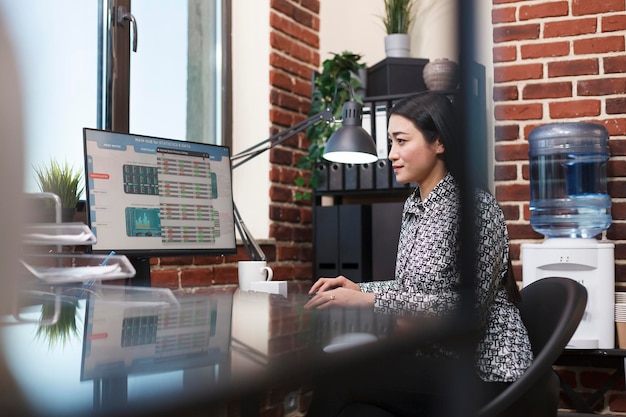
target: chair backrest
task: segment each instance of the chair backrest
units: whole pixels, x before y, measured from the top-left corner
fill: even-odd
[[[518,305],[524,323],[528,331],[534,355],[534,362],[519,379],[481,409],[478,415],[482,417],[514,414],[510,408],[526,393],[548,374],[553,374],[552,366],[573,335],[583,316],[587,300],[587,292],[584,286],[571,279],[558,277],[547,277],[534,282],[525,287],[521,291],[522,300]],[[556,415],[556,405],[553,413]],[[559,398],[555,398],[555,405]]]

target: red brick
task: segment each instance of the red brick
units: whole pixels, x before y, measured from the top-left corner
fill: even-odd
[[[588,34],[596,33],[597,29],[597,20],[594,18],[585,18],[583,19],[570,19],[545,22],[544,26],[543,35],[544,38],[549,38],[564,37]]]
[[[289,56],[281,54],[275,53],[270,53],[270,66],[279,69],[283,70],[289,73],[297,76],[304,80],[308,81],[309,87],[311,83],[310,80],[311,76],[311,72],[317,68],[313,65],[305,65],[300,61],[296,60]]]
[[[508,62],[515,61],[517,57],[517,51],[515,46],[499,46],[493,48],[493,63],[504,62]]]
[[[549,103],[549,111],[550,117],[554,119],[567,118],[577,118],[594,116],[598,116],[601,110],[600,101],[598,100],[575,100],[577,101],[555,102]]]
[[[212,281],[214,285],[237,284],[238,282],[238,276],[237,265],[236,264],[232,265],[226,265],[217,267],[214,267],[213,275],[213,279]]]
[[[520,48],[521,55],[522,59],[529,59],[546,57],[567,56],[570,52],[570,43],[565,41],[561,42],[554,42],[537,44],[523,45]]]
[[[626,119],[622,118],[614,118],[612,119],[607,119],[600,121],[607,129],[612,138],[614,136],[626,135]],[[611,148],[611,153],[614,154],[618,152],[622,155],[626,155],[626,150],[623,145],[626,142],[622,141],[610,140],[609,145]]]
[[[270,197],[272,201],[277,202],[292,202],[292,193],[291,189],[283,187],[279,187],[273,184],[270,188]]]
[[[567,16],[569,11],[568,1],[549,1],[549,2],[525,6],[524,5],[520,7],[519,16],[520,21],[550,17],[556,17]]]
[[[515,124],[516,125],[499,125],[495,127],[495,140],[498,141],[515,140],[519,138],[519,126]]]
[[[539,30],[540,28],[538,24],[526,24],[522,25],[511,25],[494,28],[493,33],[494,43],[535,39],[539,39]]]
[[[496,105],[494,109],[494,113],[496,120],[526,120],[541,119],[543,116],[542,104],[529,103],[528,104]]]
[[[174,269],[167,269],[165,270],[152,270],[150,274],[151,285],[154,287],[176,289],[180,288],[179,281],[179,275],[178,270]]]
[[[494,167],[494,179],[497,181],[509,181],[517,179],[517,166],[510,164],[505,165],[499,164]]]
[[[599,37],[595,38],[574,40],[573,45],[575,54],[577,55],[594,54],[616,52],[622,52],[625,48],[625,43],[624,36],[609,36],[607,37]]]
[[[493,9],[491,14],[492,18],[492,24],[503,23],[511,23],[516,21],[516,7],[509,7],[506,8]]]
[[[614,99],[606,99],[606,114],[626,114],[626,98],[621,97]]]
[[[623,239],[624,236],[626,236],[626,224],[622,223],[614,222],[608,230],[606,234],[607,239],[617,241]],[[619,276],[621,282],[626,282],[626,275],[622,274],[621,276],[616,275],[616,280]],[[626,270],[622,269],[622,271],[626,273]],[[621,266],[621,268],[624,268],[626,266]]]
[[[607,165],[607,175],[610,179],[610,177],[626,177],[626,161],[621,159],[609,158]],[[611,181],[621,181],[621,179],[614,179]],[[626,219],[626,216],[620,218]]]
[[[494,101],[510,101],[517,100],[519,97],[518,90],[517,86],[495,86],[493,92],[493,97]]]
[[[522,95],[523,99],[526,100],[550,98],[559,98],[572,97],[572,84],[569,82],[558,82],[554,83],[548,83],[528,84],[523,88]]]
[[[612,217],[615,219],[626,219],[626,203],[617,201],[612,201],[611,212]],[[626,259],[626,255],[625,256],[621,256],[618,258],[622,259]],[[620,244],[625,247],[624,248],[626,251],[626,244]]]
[[[508,223],[507,227],[509,234],[510,239],[525,239],[523,240],[532,239],[543,239],[543,235],[536,232],[532,228],[529,223],[524,224],[514,223]]]
[[[607,190],[609,194],[614,198],[622,198],[626,197],[626,181],[618,180],[612,180],[607,182]]]
[[[604,70],[604,74],[617,73],[622,73],[626,72],[626,56],[615,56],[613,57],[607,57],[603,58]]]
[[[577,90],[579,95],[584,96],[594,96],[618,94],[622,94],[626,93],[626,78],[604,78],[602,79],[585,80],[577,82]]]
[[[578,60],[560,61],[548,63],[548,77],[552,78],[557,77],[569,76],[592,75],[599,74],[599,65],[597,59],[580,59]]]
[[[625,10],[625,5],[623,0],[604,0],[600,1],[580,0],[572,0],[572,4],[571,7],[573,15],[581,15],[605,13]]]
[[[517,205],[505,204],[500,204],[501,207],[506,220],[507,221],[519,220],[519,209]]]
[[[193,269],[182,269],[180,276],[181,286],[185,288],[186,287],[205,287],[213,285],[214,279],[213,268],[195,268]]]
[[[616,15],[604,16],[601,18],[601,22],[602,32],[622,31],[626,29],[626,15],[622,14],[620,15]]]
[[[531,64],[509,65],[503,65],[499,66],[494,69],[494,79],[496,83],[500,83],[504,82],[535,79],[539,79],[543,77],[543,65],[538,63]]]
[[[528,159],[528,147],[527,143],[519,144],[512,144],[499,142],[495,146],[494,152],[495,154],[495,160],[499,162],[506,161],[524,161]]]

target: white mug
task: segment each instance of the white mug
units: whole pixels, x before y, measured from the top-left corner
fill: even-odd
[[[250,291],[251,282],[260,281],[271,281],[273,277],[273,270],[267,266],[267,261],[238,261],[238,278],[240,291]]]

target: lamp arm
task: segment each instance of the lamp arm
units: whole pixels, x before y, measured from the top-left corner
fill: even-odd
[[[290,138],[300,133],[310,127],[322,121],[329,122],[333,121],[334,117],[331,108],[327,107],[326,109],[288,128],[283,130],[256,144],[251,147],[240,152],[232,156],[230,160],[234,161],[243,158],[243,160],[233,164],[232,168],[234,169],[264,152],[284,142]],[[265,144],[270,144],[262,149],[256,149]]]
[[[245,224],[236,206],[233,201],[233,207],[235,219],[235,225],[241,237],[242,242],[250,260],[266,260],[266,257],[260,246],[252,236],[249,230]]]

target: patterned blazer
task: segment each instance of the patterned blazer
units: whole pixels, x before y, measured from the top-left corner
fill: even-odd
[[[395,279],[387,281],[374,281],[360,284],[362,291],[375,293],[375,310],[379,312],[406,315],[425,313],[441,316],[451,311],[459,299],[458,285],[460,278],[457,262],[459,241],[460,190],[453,177],[448,173],[422,202],[418,187],[405,202],[396,262]],[[477,302],[486,314],[486,325],[476,353],[476,369],[482,380],[490,382],[508,382],[516,380],[532,362],[532,352],[526,329],[516,306],[507,300],[503,282],[507,272],[509,251],[508,236],[504,216],[494,197],[485,191],[477,190],[475,194],[476,232],[476,254],[475,279],[478,287]],[[440,355],[453,355],[442,348],[434,350]]]

